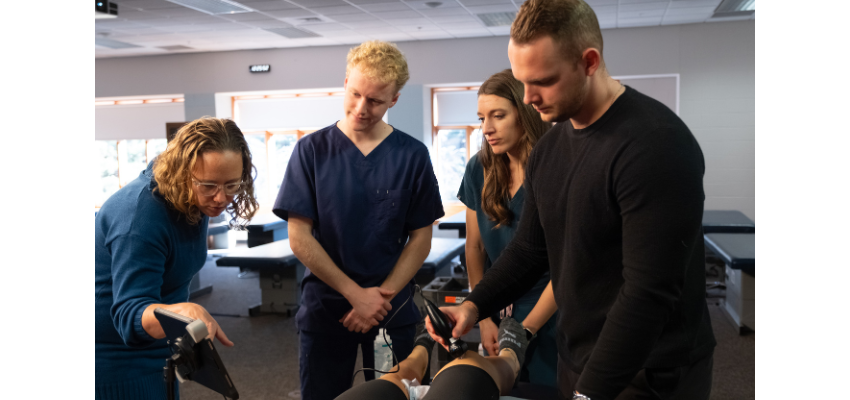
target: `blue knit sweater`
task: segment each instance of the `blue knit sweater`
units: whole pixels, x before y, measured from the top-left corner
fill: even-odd
[[[96,217],[95,255],[96,259],[95,363],[97,399],[165,399],[165,386],[162,379],[162,373],[166,358],[171,355],[165,339],[155,340],[141,326],[141,318],[146,306],[156,303],[170,304],[188,301],[190,279],[204,266],[206,255],[206,236],[208,217],[204,216],[198,225],[189,225],[184,216],[169,206],[165,199],[152,191],[157,185],[152,178],[152,162],[136,179],[118,191],[105,202]]]

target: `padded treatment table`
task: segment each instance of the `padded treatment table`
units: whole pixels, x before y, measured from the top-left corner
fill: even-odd
[[[466,211],[462,211],[458,213],[451,216],[442,218],[439,223],[438,229],[443,230],[459,230],[459,238],[466,238]]]
[[[218,259],[215,264],[220,267],[240,267],[246,270],[258,271],[260,276],[261,304],[249,308],[249,316],[255,316],[264,313],[284,313],[291,317],[293,311],[297,309],[300,303],[300,283],[304,275],[305,268],[295,256],[290,247],[289,240],[285,239],[246,249],[240,249],[232,251],[226,256]]]
[[[228,222],[219,222],[221,223],[209,224],[208,229],[207,235],[212,236],[224,233],[229,231],[230,227]]]
[[[414,278],[417,284],[423,287],[431,282],[435,276],[447,276],[452,274],[453,270],[452,260],[456,257],[460,256],[465,253],[465,239],[439,238],[432,238],[431,243],[431,249],[428,256]]]
[[[710,249],[718,255],[725,263],[726,282],[726,300],[724,309],[741,333],[746,328],[755,330],[755,285],[754,281],[755,255],[755,233],[712,233],[704,235],[706,249]]]
[[[189,298],[191,300],[203,295],[211,293],[212,289],[212,285],[201,286],[199,274],[195,274],[190,282],[189,291],[190,291]],[[228,232],[230,228],[228,222],[221,222],[208,225],[207,235],[212,236],[219,235]]]
[[[281,219],[274,214],[263,214],[253,218],[247,227],[248,235],[247,243],[249,248],[286,239],[288,239],[287,221]]]
[[[715,233],[755,233],[755,223],[739,211],[731,210],[705,210],[702,222],[704,234]]]

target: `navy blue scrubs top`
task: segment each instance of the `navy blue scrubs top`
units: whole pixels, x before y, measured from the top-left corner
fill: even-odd
[[[408,239],[408,232],[428,226],[444,215],[437,182],[427,149],[423,143],[396,129],[365,157],[350,139],[334,124],[304,137],[296,143],[272,212],[288,221],[289,211],[313,220],[313,235],[337,266],[349,277],[363,288],[379,286],[394,267]],[[342,295],[308,271],[302,282],[302,298],[296,321],[300,330],[329,333],[349,333],[338,320],[353,307]],[[391,328],[416,323],[421,317],[412,300],[399,310],[413,289],[411,281],[391,302],[393,309],[389,315],[398,310],[392,321]],[[378,327],[382,327],[390,318],[385,318]]]

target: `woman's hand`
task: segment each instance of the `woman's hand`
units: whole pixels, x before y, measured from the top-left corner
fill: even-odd
[[[481,341],[482,345],[489,355],[494,356],[498,355],[499,353],[498,335],[499,329],[492,320],[491,318],[487,318],[480,321],[479,322]]]
[[[219,325],[207,311],[205,308],[197,304],[188,302],[169,305],[159,304],[153,304],[147,307],[144,312],[142,318],[142,324],[145,331],[151,336],[157,339],[165,338],[165,333],[155,316],[154,311],[157,308],[162,308],[168,310],[195,320],[200,319],[205,323],[208,331],[207,339],[217,338],[220,343],[227,347],[231,347],[235,344],[229,340]]]

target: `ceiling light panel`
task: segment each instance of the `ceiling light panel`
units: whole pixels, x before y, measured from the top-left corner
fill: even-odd
[[[209,14],[214,15],[239,13],[246,12],[250,12],[251,10],[235,2],[227,0],[166,0],[166,1]]]
[[[282,36],[292,39],[306,38],[315,37],[321,37],[318,34],[305,30],[293,27],[289,28],[277,28],[263,29],[266,31]]]
[[[510,26],[516,16],[516,12],[499,12],[495,13],[475,14],[487,27],[506,26]]]
[[[755,11],[755,5],[754,0],[724,0],[717,6],[711,18],[736,17],[742,17],[753,15]]]
[[[113,49],[136,48],[141,46],[129,43],[119,41],[105,38],[95,38],[95,45]]]

